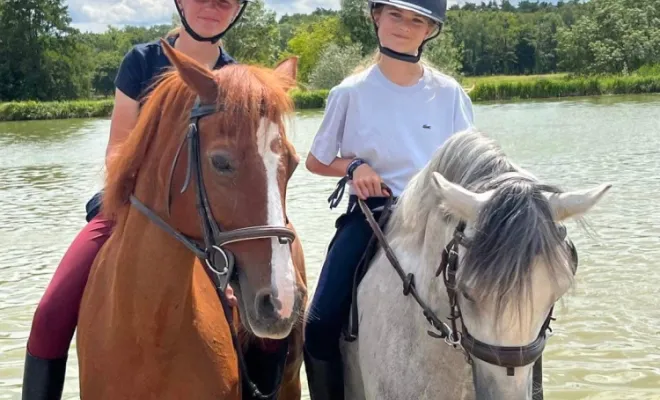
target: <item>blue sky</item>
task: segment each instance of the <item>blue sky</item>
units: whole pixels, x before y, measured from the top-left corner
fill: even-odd
[[[66,0],[75,27],[83,31],[89,31],[100,32],[105,30],[108,25],[118,26],[129,25],[149,25],[169,22],[175,10],[172,0]],[[288,13],[308,13],[319,7],[334,9],[339,8],[340,0],[265,0],[268,7],[276,11],[278,16]],[[449,5],[465,3],[467,0],[448,0]]]

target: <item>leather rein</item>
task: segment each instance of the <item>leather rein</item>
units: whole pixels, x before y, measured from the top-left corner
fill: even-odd
[[[279,368],[275,387],[271,393],[263,394],[248,376],[248,369],[233,323],[233,314],[225,293],[229,281],[235,278],[236,269],[234,253],[222,247],[235,242],[271,238],[277,238],[281,244],[290,244],[295,238],[295,233],[287,227],[271,226],[256,226],[223,231],[219,227],[213,215],[203,180],[201,161],[201,150],[199,128],[199,118],[223,111],[222,105],[210,104],[202,104],[198,97],[191,111],[188,130],[177,150],[170,171],[167,187],[167,216],[170,216],[172,180],[181,151],[187,144],[188,152],[188,161],[185,181],[179,193],[184,193],[189,186],[191,178],[196,181],[196,205],[203,234],[203,243],[184,234],[175,229],[134,195],[130,194],[130,201],[133,206],[155,224],[187,247],[202,263],[207,274],[213,283],[231,332],[233,346],[238,359],[241,380],[248,388],[252,397],[261,400],[271,399],[277,394],[283,379],[283,368]],[[280,366],[284,365],[289,354],[288,340],[284,340],[283,355]]]

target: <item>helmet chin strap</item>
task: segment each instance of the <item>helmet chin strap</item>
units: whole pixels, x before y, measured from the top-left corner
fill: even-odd
[[[240,19],[247,6],[248,2],[243,2],[239,11],[235,17],[226,29],[222,32],[214,36],[210,37],[205,37],[201,36],[194,31],[189,25],[177,0],[174,0],[175,6],[180,17],[182,23],[186,31],[194,40],[202,42],[210,42],[214,44],[218,42]]]
[[[382,45],[378,39],[379,50],[381,53],[398,60],[411,63],[417,63],[421,58],[422,53],[424,47],[427,42],[439,35],[442,28],[441,24],[438,31],[433,35],[425,39],[420,45],[417,51],[416,55],[405,53],[398,52]],[[378,28],[374,22],[374,26],[376,31],[376,35],[378,35]]]
[[[413,63],[413,64],[419,62],[423,48],[423,44],[419,47],[416,55],[405,53],[398,52],[387,47],[382,46],[379,41],[379,51],[383,54],[395,59],[406,62]]]

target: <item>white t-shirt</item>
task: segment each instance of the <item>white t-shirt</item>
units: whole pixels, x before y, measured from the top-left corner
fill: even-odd
[[[330,91],[323,120],[309,151],[323,164],[328,165],[337,157],[364,159],[393,191],[394,196],[399,196],[412,177],[429,162],[434,152],[453,134],[473,126],[473,113],[471,100],[458,83],[453,78],[426,67],[420,80],[412,86],[399,86],[384,76],[378,65],[375,64],[367,69],[346,79]],[[354,193],[352,186],[350,192]]]

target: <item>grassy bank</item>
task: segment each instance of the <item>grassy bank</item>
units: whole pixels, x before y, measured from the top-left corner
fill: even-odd
[[[52,102],[39,102],[33,101],[0,103],[0,121],[33,120],[79,118],[104,117],[111,115],[113,104],[113,99],[105,99],[101,100],[83,100]]]
[[[640,76],[636,75],[624,76],[589,77],[574,77],[559,75],[545,75],[525,77],[498,77],[468,78],[464,80],[463,86],[474,89],[470,91],[470,96],[474,102],[483,101],[528,99],[543,98],[553,98],[579,96],[592,96],[618,94],[632,94],[655,93],[660,92],[660,75],[648,76]]]
[[[469,94],[474,102],[488,101],[581,96],[592,96],[612,94],[627,94],[660,93],[660,74],[599,77],[573,77],[563,74],[548,75],[475,77],[464,78],[462,85],[470,90]],[[37,102],[33,101],[4,103],[0,104],[0,121],[74,118],[107,117],[112,114],[112,99],[102,100],[87,100],[60,102]],[[292,96],[298,109],[323,109],[329,90],[307,91],[294,90]]]
[[[112,114],[113,104],[113,99],[103,99],[99,100],[84,100],[53,102],[40,102],[32,101],[0,103],[0,121],[37,120],[79,118],[104,117],[108,117]],[[315,91],[293,91],[292,96],[298,109],[320,109],[324,107],[328,92],[327,90],[319,90]]]

